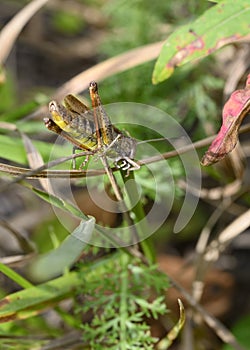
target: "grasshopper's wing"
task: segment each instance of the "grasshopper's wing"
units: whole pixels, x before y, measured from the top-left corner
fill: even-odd
[[[72,112],[80,114],[85,112],[90,110],[89,109],[82,101],[81,102],[78,98],[71,94],[68,94],[64,99],[64,104],[67,109]]]
[[[68,94],[64,99],[64,104],[66,108],[71,114],[73,118],[79,116],[79,115],[89,120],[89,121],[94,123],[94,118],[93,111],[90,110],[83,102],[73,95],[72,94]]]

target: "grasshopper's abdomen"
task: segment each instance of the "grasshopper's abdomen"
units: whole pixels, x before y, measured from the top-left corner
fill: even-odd
[[[79,114],[68,110],[64,107],[58,104],[54,101],[52,101],[49,106],[49,108],[53,121],[65,132],[80,143],[84,145],[84,147],[92,150],[97,148],[97,138],[95,130],[95,126],[93,122],[87,118],[87,114],[92,113],[88,111],[82,114]],[[83,115],[86,113],[86,116]]]

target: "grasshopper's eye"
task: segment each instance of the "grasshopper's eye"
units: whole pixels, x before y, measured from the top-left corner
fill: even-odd
[[[55,101],[51,101],[49,104],[49,111],[52,112],[56,111],[58,108],[57,103]]]

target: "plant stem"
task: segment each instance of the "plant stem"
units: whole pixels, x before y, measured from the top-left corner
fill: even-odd
[[[128,270],[127,266],[128,264],[129,258],[127,254],[122,254],[121,258],[122,270],[121,279],[120,300],[120,309],[119,307],[120,315],[120,346],[121,350],[125,350],[127,349],[126,342],[126,321],[128,318],[127,306],[128,290]]]
[[[144,233],[149,232],[149,228],[146,219],[146,215],[141,200],[138,200],[139,194],[135,179],[133,171],[132,173],[131,171],[127,177],[124,172],[120,171],[125,185],[129,182],[129,186],[126,186],[126,189],[130,203],[134,206],[131,209],[135,217],[134,220],[139,237],[144,237],[148,235]],[[149,263],[154,263],[156,258],[155,256],[155,252],[150,238],[139,241],[143,253]]]

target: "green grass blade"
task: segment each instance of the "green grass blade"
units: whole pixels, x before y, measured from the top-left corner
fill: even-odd
[[[7,266],[1,263],[0,264],[0,271],[8,277],[15,282],[20,286],[26,289],[32,287],[34,286],[27,280],[13,270]]]

